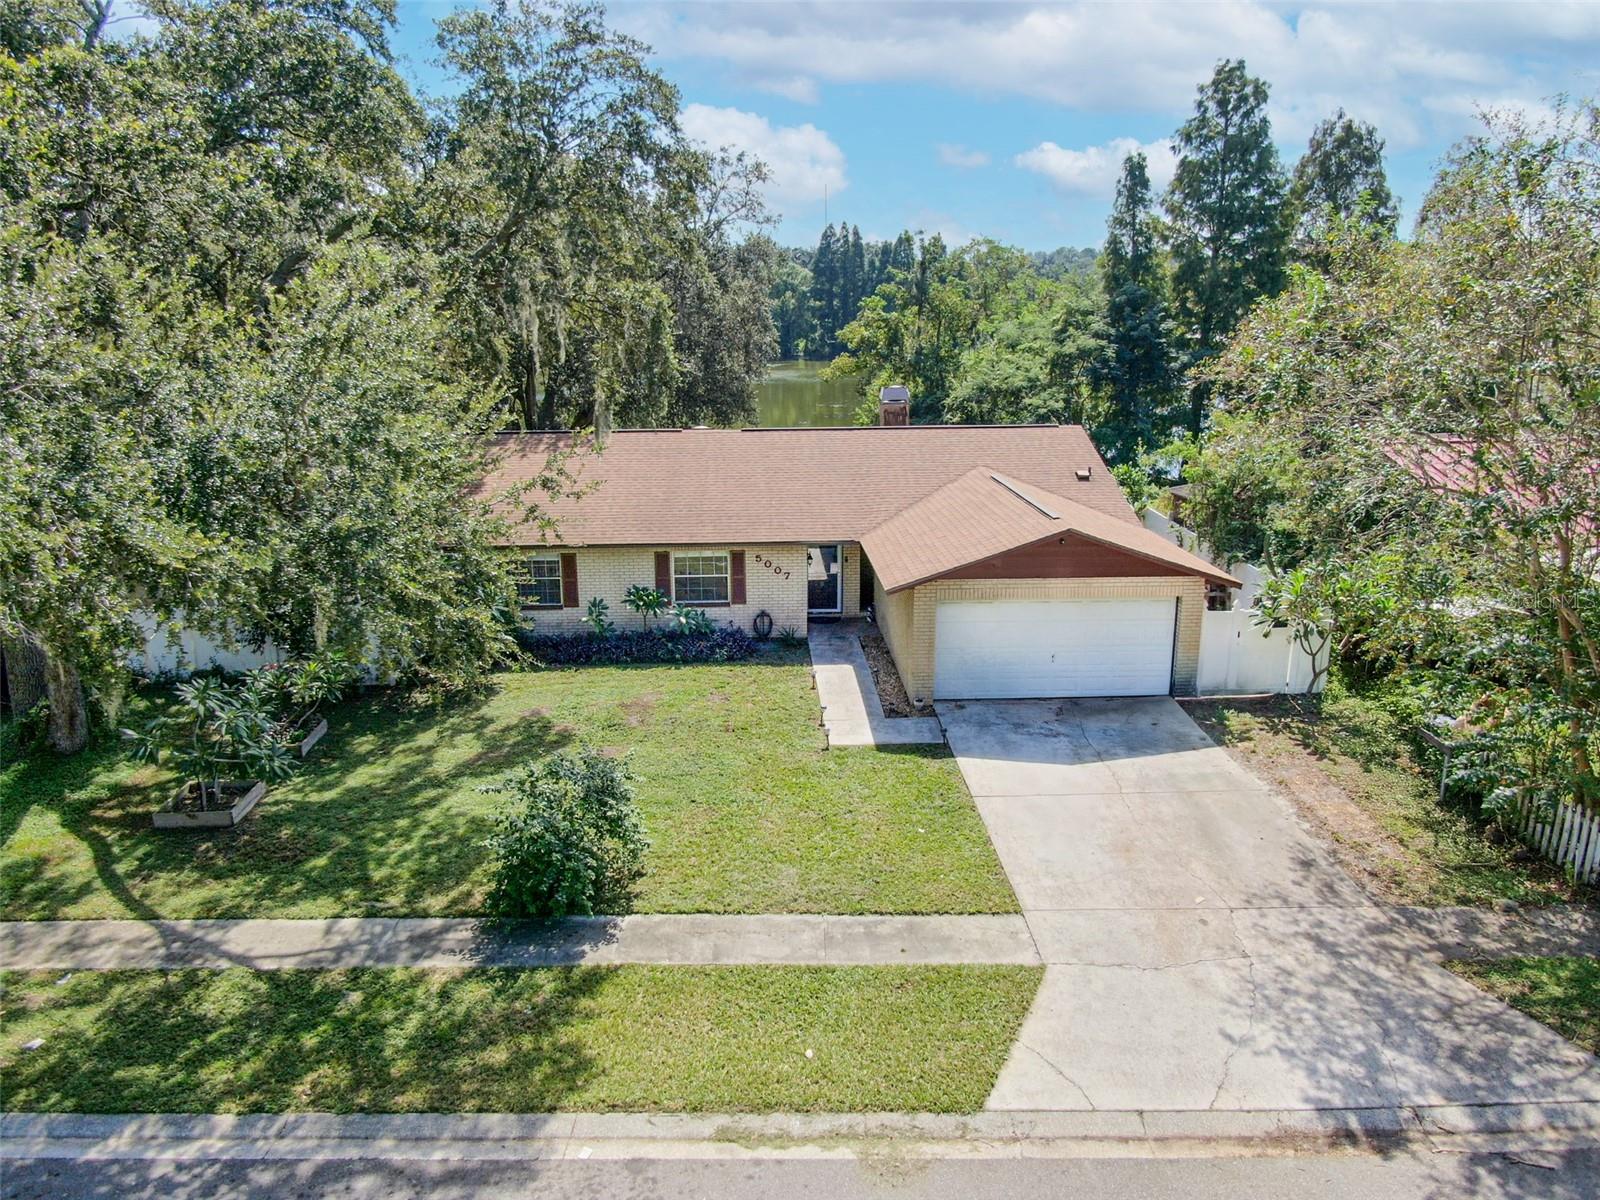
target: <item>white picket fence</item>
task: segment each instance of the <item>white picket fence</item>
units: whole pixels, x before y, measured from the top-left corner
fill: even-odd
[[[1252,602],[1267,578],[1266,573],[1250,563],[1233,563],[1224,568],[1244,585],[1233,593],[1233,609],[1222,611],[1207,610],[1203,615],[1197,689],[1201,695],[1228,695],[1269,693],[1304,694],[1310,691],[1317,666],[1326,667],[1329,652],[1325,647],[1317,664],[1295,641],[1289,629],[1265,627],[1257,622]],[[1194,532],[1151,509],[1142,514],[1145,526],[1178,546],[1212,560]],[[1320,692],[1323,681],[1318,679],[1317,688]]]
[[[1570,870],[1576,880],[1587,883],[1600,878],[1600,816],[1570,802],[1563,802],[1547,820],[1539,810],[1531,810],[1522,825],[1521,832],[1523,837],[1550,860]]]

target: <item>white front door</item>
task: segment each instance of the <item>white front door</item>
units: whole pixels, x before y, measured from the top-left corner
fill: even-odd
[[[1023,601],[946,601],[937,606],[934,696],[943,699],[975,699],[1164,695],[1171,691],[1176,601],[1169,599]]]

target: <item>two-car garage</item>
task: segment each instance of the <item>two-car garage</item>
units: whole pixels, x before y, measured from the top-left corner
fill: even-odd
[[[1133,599],[941,600],[935,610],[933,695],[937,699],[969,699],[1165,695],[1172,690],[1177,601],[1171,596]]]

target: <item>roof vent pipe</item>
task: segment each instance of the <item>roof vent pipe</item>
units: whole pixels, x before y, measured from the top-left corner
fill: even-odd
[[[908,388],[903,385],[889,385],[880,389],[880,425],[885,426],[909,426],[909,407],[910,397]]]

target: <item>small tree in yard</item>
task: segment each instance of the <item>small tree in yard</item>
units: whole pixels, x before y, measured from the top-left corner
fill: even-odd
[[[138,731],[123,730],[132,741],[135,758],[155,763],[168,756],[188,784],[192,784],[195,807],[202,811],[229,805],[223,790],[224,780],[287,778],[294,769],[293,759],[275,731],[275,718],[262,689],[243,683],[229,683],[201,676],[178,686],[176,707]]]
[[[501,916],[545,918],[624,912],[631,904],[632,888],[643,873],[643,858],[649,844],[639,817],[628,770],[623,762],[587,750],[578,755],[558,754],[526,767],[506,782],[485,790],[513,798],[486,845],[495,859],[495,875],[488,901],[490,910]]]
[[[625,592],[624,603],[633,611],[641,615],[643,628],[648,629],[652,620],[660,616],[670,605],[670,601],[666,593],[657,588],[640,585],[631,585]]]
[[[259,692],[275,719],[275,730],[286,740],[296,740],[317,723],[316,719],[324,707],[339,700],[359,678],[360,668],[352,656],[334,651],[327,651],[284,663],[264,666],[250,673],[249,686]]]

